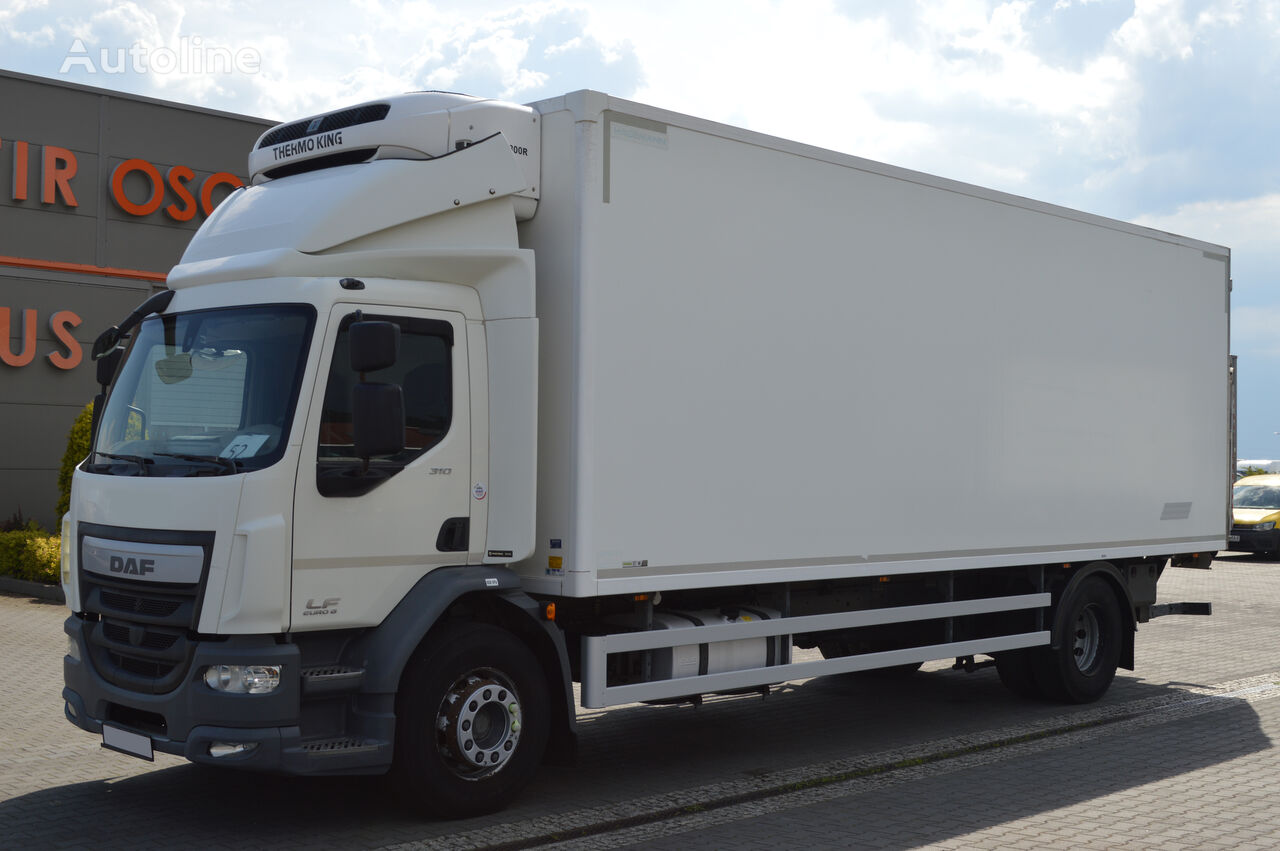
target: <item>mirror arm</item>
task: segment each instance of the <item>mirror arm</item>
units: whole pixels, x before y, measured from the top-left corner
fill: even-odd
[[[148,298],[126,317],[120,324],[109,327],[96,338],[91,353],[92,360],[100,360],[118,347],[125,334],[136,326],[146,317],[165,310],[174,297],[175,291],[165,290]]]

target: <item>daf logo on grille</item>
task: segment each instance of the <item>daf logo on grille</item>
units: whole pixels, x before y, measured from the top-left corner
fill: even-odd
[[[109,559],[109,570],[113,573],[142,576],[155,572],[155,560],[144,558],[126,558],[116,555],[111,555]]]
[[[122,581],[153,583],[171,583],[194,584],[201,580],[205,556],[204,549],[197,545],[118,541],[90,536],[82,538],[81,566],[87,572]]]

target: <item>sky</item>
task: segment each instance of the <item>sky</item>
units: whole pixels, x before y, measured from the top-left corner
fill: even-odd
[[[1280,0],[696,0],[629,2],[355,0],[105,2],[101,0],[0,0],[0,68],[284,121],[403,90],[440,89],[526,102],[584,88],[1225,245],[1232,249],[1232,349],[1240,357],[1238,454],[1241,459],[1280,459],[1280,79]]]

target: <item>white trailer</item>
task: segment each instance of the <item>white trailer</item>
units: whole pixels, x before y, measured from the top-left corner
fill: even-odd
[[[1225,547],[1231,477],[1228,364],[1229,250],[1213,245],[582,91],[526,107],[441,93],[405,95],[283,125],[266,133],[250,155],[251,187],[233,194],[200,229],[162,292],[96,345],[105,397],[93,452],[77,472],[63,539],[68,606],[67,717],[111,746],[147,757],[155,748],[209,764],[301,773],[397,772],[398,787],[427,812],[461,816],[501,807],[547,754],[572,750],[574,680],[589,708],[763,687],[790,679],[955,658],[969,670],[992,664],[1016,693],[1070,701],[1095,700],[1132,660],[1135,625],[1160,614],[1207,612],[1207,604],[1155,604],[1157,579],[1171,557],[1186,561]],[[793,647],[820,648],[824,661],[792,661]]]

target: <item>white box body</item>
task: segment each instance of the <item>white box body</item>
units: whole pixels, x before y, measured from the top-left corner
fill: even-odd
[[[532,105],[542,116],[542,197],[534,219],[520,225],[521,246],[535,250],[540,345],[537,536],[535,555],[517,566],[531,591],[577,596],[1191,552],[1224,546],[1230,476],[1228,363],[1229,251],[1225,248],[625,102],[590,91]]]

